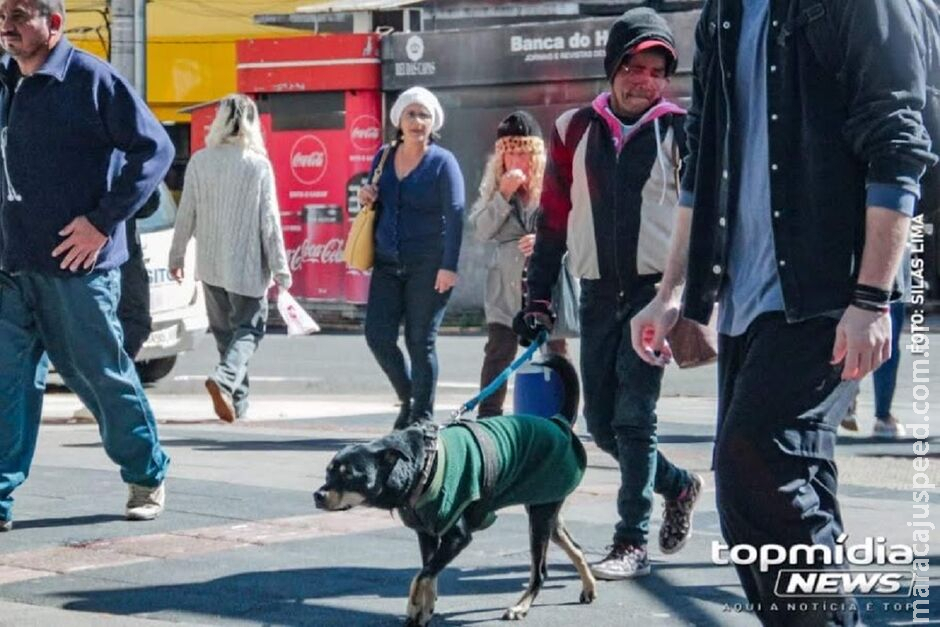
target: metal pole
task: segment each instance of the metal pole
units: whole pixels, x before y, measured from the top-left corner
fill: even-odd
[[[111,0],[111,63],[138,91],[146,99],[146,0]]]

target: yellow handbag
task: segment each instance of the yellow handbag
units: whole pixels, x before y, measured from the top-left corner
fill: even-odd
[[[374,203],[362,207],[360,211],[353,221],[348,234],[344,250],[343,259],[348,266],[354,269],[362,271],[370,270],[374,263],[374,234],[376,214],[376,209]],[[395,142],[387,146],[372,176],[371,184],[376,185],[380,179],[387,158]]]

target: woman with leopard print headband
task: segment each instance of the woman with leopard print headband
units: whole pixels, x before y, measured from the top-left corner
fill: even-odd
[[[516,111],[508,116],[499,124],[493,153],[486,165],[480,187],[480,196],[469,219],[478,239],[485,242],[494,241],[497,245],[487,273],[484,303],[488,334],[481,376],[481,390],[513,362],[519,341],[512,329],[512,318],[521,307],[523,295],[523,275],[527,259],[532,253],[546,161],[546,150],[537,121],[526,111]],[[506,385],[479,404],[478,415],[483,417],[503,414]],[[567,347],[564,338],[548,341],[548,351],[566,355]]]

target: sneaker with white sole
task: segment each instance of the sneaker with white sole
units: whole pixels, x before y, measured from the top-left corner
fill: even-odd
[[[96,423],[96,418],[88,408],[83,405],[72,414],[72,421],[76,423]]]
[[[693,474],[691,482],[680,495],[677,499],[667,499],[664,504],[663,520],[659,536],[659,542],[660,550],[665,554],[674,554],[683,548],[692,534],[693,509],[704,488],[704,480],[699,474]]]
[[[611,546],[609,554],[602,560],[590,566],[590,570],[597,579],[608,580],[623,580],[648,575],[651,569],[648,554],[646,547],[626,544],[616,544]]]
[[[880,439],[897,439],[904,438],[906,433],[904,428],[893,415],[889,415],[886,419],[876,419],[873,428],[873,437]]]
[[[12,531],[13,527],[13,520],[0,520],[0,532],[7,532]]]
[[[129,490],[129,495],[126,507],[126,516],[127,520],[142,521],[153,520],[163,512],[165,505],[165,482],[155,487],[144,486],[135,484],[128,484]]]

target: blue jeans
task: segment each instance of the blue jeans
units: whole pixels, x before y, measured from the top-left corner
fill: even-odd
[[[40,421],[47,369],[46,352],[65,382],[80,398],[96,417],[106,453],[121,469],[124,482],[153,487],[163,482],[169,460],[160,446],[154,417],[131,360],[122,347],[123,336],[116,312],[120,294],[120,275],[118,269],[82,276],[59,278],[37,273],[0,274],[0,381],[0,520],[12,519],[12,492],[27,478],[35,449]]]
[[[268,309],[267,296],[255,297],[245,296],[228,291],[223,288],[203,283],[209,326],[215,340],[220,359],[211,377],[222,389],[232,396],[236,417],[241,418],[247,413],[249,388],[248,364],[265,333]]]
[[[584,397],[584,413],[588,429],[598,447],[617,460],[621,473],[621,485],[618,493],[617,506],[620,519],[615,528],[614,544],[646,545],[654,491],[669,499],[676,499],[691,481],[691,474],[668,461],[657,449],[655,408],[659,399],[663,370],[643,362],[631,347],[630,319],[648,303],[654,293],[652,286],[638,290],[633,299],[621,303],[616,287],[605,281],[582,280],[580,309],[581,323],[581,372]]]
[[[890,311],[892,327],[892,349],[890,359],[882,364],[873,374],[873,383],[875,399],[875,418],[881,420],[887,420],[891,414],[891,407],[895,391],[900,352],[899,342],[904,320],[905,306],[903,302],[895,302],[890,305]]]
[[[434,286],[440,265],[437,258],[405,263],[395,263],[377,260],[372,274],[365,323],[365,333],[367,344],[392,385],[400,401],[411,404],[411,421],[433,419],[433,408],[438,371],[436,339],[451,291],[441,294],[436,291]],[[399,326],[404,321],[405,343],[410,359],[410,372],[398,344]]]

